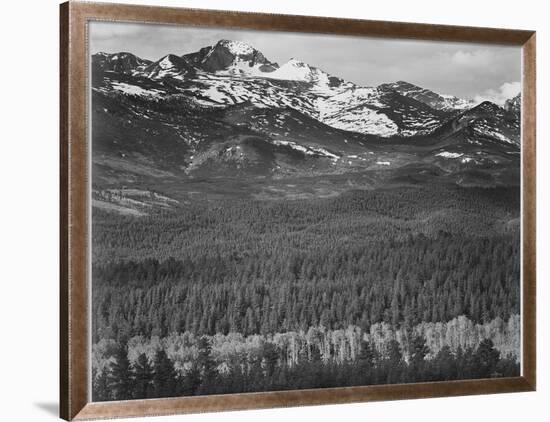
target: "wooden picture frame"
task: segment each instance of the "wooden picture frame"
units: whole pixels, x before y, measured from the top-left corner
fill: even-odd
[[[68,2],[60,6],[60,164],[60,355],[60,416],[67,420],[77,420],[135,416],[178,414],[182,413],[327,404],[528,391],[534,391],[536,384],[536,325],[535,242],[535,118],[535,31],[450,26],[314,17],[107,4]],[[88,68],[87,35],[88,22],[95,19],[131,22],[147,22],[297,32],[502,44],[514,45],[522,48],[523,71],[522,124],[523,207],[522,268],[522,376],[509,378],[336,388],[162,399],[135,400],[112,402],[90,402],[88,388],[89,366],[88,275],[89,205],[90,200],[88,132],[86,117],[88,113],[87,72]]]

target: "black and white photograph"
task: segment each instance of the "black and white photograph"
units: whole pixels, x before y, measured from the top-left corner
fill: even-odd
[[[91,399],[95,402],[123,400],[512,377],[521,375],[521,47],[514,46],[119,22],[91,21],[88,26],[91,220],[90,307]]]

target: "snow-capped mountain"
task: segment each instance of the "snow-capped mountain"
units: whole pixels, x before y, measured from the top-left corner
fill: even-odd
[[[135,81],[125,80],[122,86],[117,79],[117,69],[105,66],[105,70],[110,71],[105,77],[105,86],[111,89],[138,95],[168,96],[175,95],[186,95],[201,105],[222,106],[249,101],[261,107],[292,107],[307,115],[336,128],[384,137],[400,136],[405,137],[427,133],[443,122],[454,111],[464,108],[464,102],[440,96],[440,107],[435,107],[427,102],[428,94],[414,94],[410,89],[405,92],[405,82],[394,86],[360,87],[294,58],[281,65],[268,60],[262,53],[245,43],[237,41],[221,40],[214,45],[183,56],[169,55],[144,66],[144,61],[125,67],[123,74],[135,76]],[[161,86],[154,89],[144,89],[143,81],[159,81]],[[104,60],[102,55],[93,57],[94,62]],[[432,93],[431,97],[434,103],[436,94]],[[132,83],[136,84],[137,88],[132,89]]]
[[[377,173],[376,177],[367,176],[368,183],[377,183],[378,178],[396,177],[400,180],[416,180],[420,177],[444,177],[481,184],[501,183],[506,166],[516,166],[519,158],[519,97],[509,100],[504,108],[488,102],[474,106],[468,101],[446,96],[403,82],[364,88],[294,58],[280,65],[267,59],[262,53],[245,43],[222,40],[216,44],[182,56],[169,54],[154,62],[141,59],[129,53],[97,54],[92,57],[92,102],[94,145],[94,166],[98,183],[113,186],[151,183],[160,179],[174,182],[182,178],[248,176],[272,179],[326,175],[348,175],[364,171]],[[471,170],[475,173],[465,178],[463,172]]]
[[[397,81],[397,82],[380,85],[380,88],[385,89],[394,90],[402,95],[416,100],[423,103],[436,110],[448,111],[463,110],[470,108],[477,104],[473,101],[459,98],[451,95],[441,94],[432,91],[404,81]]]
[[[182,56],[198,68],[207,72],[241,76],[258,76],[272,72],[279,67],[277,63],[273,63],[266,59],[262,53],[246,43],[238,41],[226,40],[221,40],[213,46],[203,48],[197,52]]]
[[[166,98],[183,95],[200,105],[217,107],[249,102],[259,107],[291,107],[334,128],[387,138],[429,134],[449,119],[476,105],[471,101],[437,93],[403,81],[372,87],[361,87],[295,59],[281,65],[268,60],[262,53],[246,43],[240,41],[220,40],[216,44],[182,56],[170,54],[153,63],[139,58],[129,53],[106,54],[100,53],[93,56],[93,67],[102,71],[103,80],[94,88],[106,92],[121,92],[125,94]],[[519,103],[518,99],[505,107],[514,108],[516,117]]]

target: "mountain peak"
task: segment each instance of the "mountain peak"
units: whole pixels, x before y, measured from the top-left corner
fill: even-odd
[[[388,90],[393,90],[403,95],[410,93],[414,93],[424,91],[428,91],[421,87],[412,83],[403,80],[399,80],[394,82],[381,84],[379,87]]]
[[[227,71],[241,73],[248,73],[248,70],[255,69],[256,73],[264,71],[272,71],[278,67],[278,65],[267,60],[263,54],[245,42],[225,39],[221,39],[213,46],[203,48],[197,52],[182,56],[203,70],[209,72]],[[260,70],[261,66],[265,67]]]
[[[516,96],[505,101],[504,108],[508,113],[511,113],[519,122],[521,115],[521,104],[522,100],[521,97],[521,93],[518,93]]]
[[[521,104],[521,93],[518,93],[517,95],[513,97],[506,100],[504,104],[504,108],[514,107],[522,105]]]
[[[225,48],[235,56],[249,55],[253,54],[257,50],[247,43],[241,41],[237,41],[225,39],[222,39],[217,42],[217,44],[212,48],[221,47]]]
[[[305,67],[310,68],[310,66],[302,61],[299,60],[295,58],[291,58],[287,63],[289,65],[297,67]]]
[[[164,69],[172,68],[186,61],[180,57],[173,54],[168,54],[159,60],[158,63],[159,66]]]
[[[92,55],[92,63],[94,67],[109,71],[113,71],[121,73],[131,73],[139,68],[150,64],[150,61],[142,59],[131,53],[127,52],[110,53],[100,52]]]
[[[405,87],[412,87],[419,88],[418,85],[413,84],[409,82],[401,80],[399,80],[390,85]]]
[[[482,110],[484,110],[492,112],[498,111],[502,109],[500,106],[493,102],[487,100],[482,102],[475,107],[475,109]]]
[[[192,67],[185,58],[172,54],[168,54],[157,61],[151,64],[144,69],[145,74],[150,78],[156,79],[168,76],[171,77],[182,76],[194,71]]]

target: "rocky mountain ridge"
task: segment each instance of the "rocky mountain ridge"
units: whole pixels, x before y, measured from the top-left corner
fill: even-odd
[[[361,87],[295,59],[290,60],[281,66],[269,60],[259,51],[247,44],[239,41],[221,40],[216,44],[182,56],[168,55],[153,63],[141,59],[128,53],[107,54],[99,53],[92,57],[93,68],[103,72],[104,90],[118,90],[128,94],[157,97],[168,97],[172,95],[186,95],[199,104],[216,107],[250,101],[260,107],[292,107],[303,113],[335,128],[378,136],[385,138],[396,136],[407,137],[430,132],[451,116],[476,105],[472,101],[439,94],[403,81],[381,85],[377,87]],[[130,80],[121,85],[117,77],[122,75]]]
[[[165,186],[174,182],[176,192],[182,188],[178,181],[202,178],[229,181],[238,192],[272,198],[274,188],[259,187],[254,191],[248,183],[234,182],[245,176],[251,181],[268,180],[275,181],[322,176],[335,179],[333,187],[311,187],[312,195],[331,195],[343,189],[341,180],[358,187],[370,187],[395,181],[402,183],[419,183],[433,177],[458,184],[490,186],[509,183],[519,171],[520,97],[511,100],[504,108],[489,102],[474,105],[469,101],[439,94],[403,81],[372,87],[361,87],[295,59],[281,65],[267,59],[262,53],[245,43],[221,40],[214,45],[186,55],[167,55],[153,63],[128,53],[99,53],[92,56],[92,94],[93,160],[98,191],[126,186],[142,189],[153,186]],[[296,189],[284,186],[285,194]],[[196,191],[203,192],[206,185],[200,185]],[[293,195],[310,195],[301,190]]]

